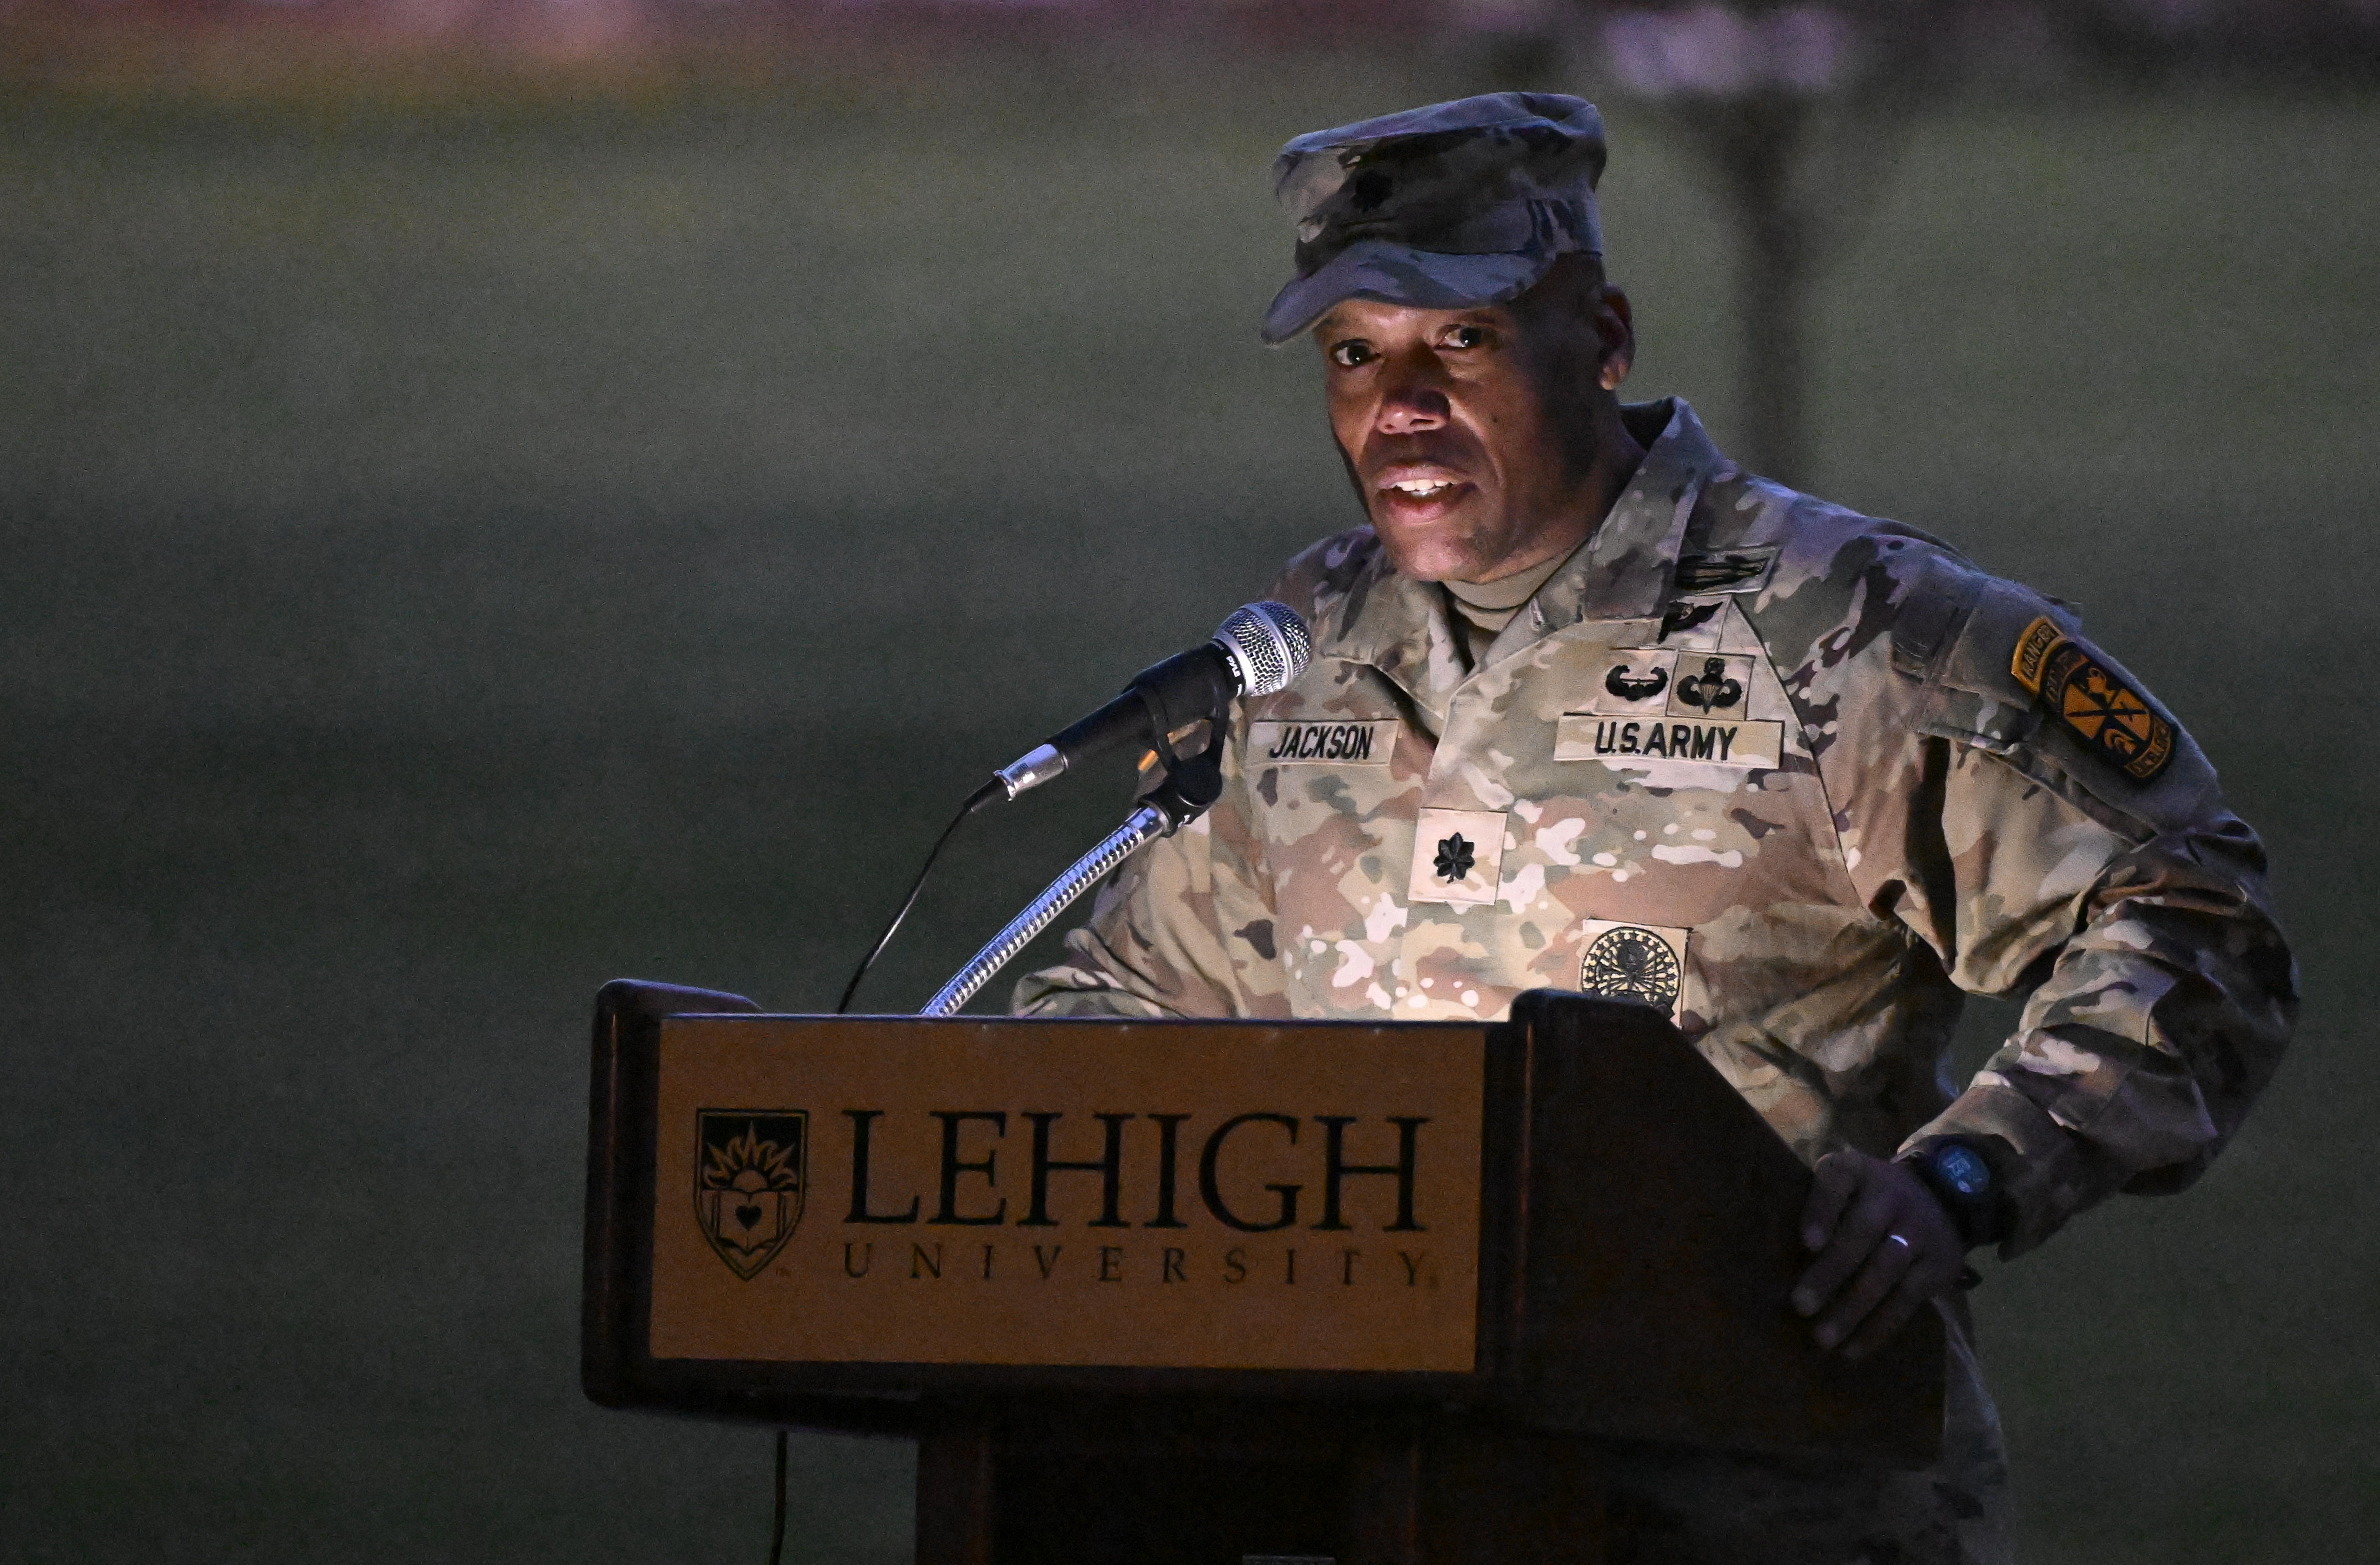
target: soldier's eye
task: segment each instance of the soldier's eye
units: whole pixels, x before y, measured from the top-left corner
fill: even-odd
[[[1490,339],[1487,328],[1467,324],[1450,327],[1443,337],[1447,346],[1459,348],[1471,348],[1486,346]]]
[[[1329,351],[1330,358],[1339,365],[1349,368],[1357,367],[1375,357],[1374,351],[1368,344],[1359,340],[1348,340],[1333,345]]]

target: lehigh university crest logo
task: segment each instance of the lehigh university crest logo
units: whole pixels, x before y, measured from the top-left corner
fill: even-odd
[[[806,1181],[807,1112],[798,1110],[698,1110],[695,1206],[699,1227],[716,1253],[740,1277],[749,1280],[771,1262],[791,1236],[801,1216]]]

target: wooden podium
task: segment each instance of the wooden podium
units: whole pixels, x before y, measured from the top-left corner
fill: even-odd
[[[1604,1559],[1604,1457],[1613,1440],[1925,1462],[1940,1438],[1943,1339],[1931,1311],[1863,1364],[1820,1354],[1787,1304],[1808,1172],[1736,1093],[1651,1009],[1546,990],[1523,996],[1507,1023],[1340,1024],[771,1016],[728,994],[618,981],[599,995],[594,1040],[582,1353],[585,1389],[599,1403],[918,1439],[917,1559],[921,1565],[1239,1565],[1248,1560],[1374,1565]]]

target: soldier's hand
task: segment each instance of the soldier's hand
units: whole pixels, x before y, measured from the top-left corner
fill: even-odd
[[[1803,1218],[1803,1242],[1818,1256],[1796,1283],[1791,1303],[1804,1316],[1815,1316],[1814,1333],[1820,1346],[1857,1359],[1879,1347],[1910,1318],[1919,1304],[1951,1286],[1963,1267],[1964,1244],[1941,1203],[1909,1169],[1852,1149],[1823,1157]]]

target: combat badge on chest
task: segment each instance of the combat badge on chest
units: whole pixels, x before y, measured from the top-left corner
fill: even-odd
[[[1747,716],[1756,660],[1749,656],[1653,648],[1616,651],[1587,712],[1561,715],[1556,731],[1556,761],[1599,761],[1618,767],[1687,762],[1744,770],[1779,766],[1783,741],[1783,723]]]

